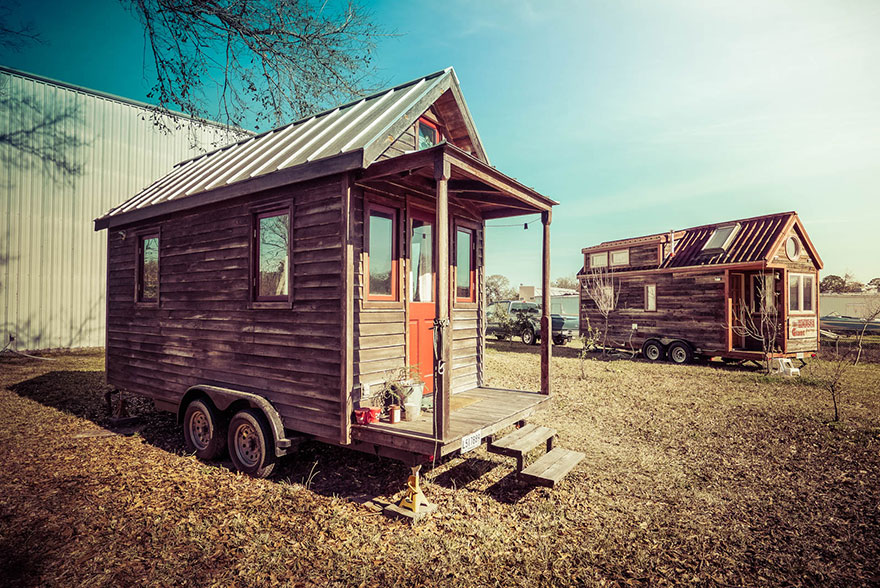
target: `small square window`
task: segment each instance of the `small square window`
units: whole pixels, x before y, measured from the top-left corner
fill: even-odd
[[[159,234],[154,234],[140,236],[138,244],[137,302],[157,303],[159,296]]]
[[[629,265],[629,249],[624,249],[622,250],[612,251],[610,255],[611,266],[620,266]]]
[[[290,247],[290,215],[286,212],[273,211],[268,213],[258,214],[255,233],[255,263],[256,271],[254,287],[254,299],[258,301],[281,301],[288,300],[290,279],[289,255]]]
[[[440,140],[438,127],[425,119],[419,119],[417,126],[417,134],[416,138],[417,144],[417,150],[427,149],[438,144]]]
[[[590,267],[595,268],[608,267],[608,252],[603,252],[601,253],[595,253],[590,255]]]

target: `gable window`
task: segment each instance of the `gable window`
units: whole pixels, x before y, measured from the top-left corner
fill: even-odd
[[[594,253],[590,255],[590,268],[599,268],[608,266],[608,252],[603,252],[601,253]]]
[[[393,209],[370,204],[368,210],[367,223],[366,280],[367,300],[397,301],[398,295],[397,216],[397,212]]]
[[[255,258],[254,263],[257,270],[254,279],[254,300],[261,301],[277,301],[288,300],[290,283],[290,217],[289,212],[273,211],[257,215],[255,226]]]
[[[789,311],[793,313],[811,313],[815,312],[815,276],[808,274],[789,274]]]
[[[159,293],[159,237],[158,233],[139,236],[138,244],[138,263],[136,291],[136,302],[158,303]]]
[[[434,124],[423,118],[420,118],[417,123],[416,144],[417,151],[418,150],[426,149],[438,144],[440,141],[440,137],[438,127]]]
[[[456,300],[462,302],[475,302],[474,240],[474,231],[467,228],[458,227],[456,231]]]
[[[656,284],[650,284],[645,286],[645,302],[644,309],[647,311],[656,311]]]
[[[701,252],[707,254],[725,253],[740,230],[740,223],[733,224],[717,227],[713,232],[703,247]]]
[[[786,240],[785,249],[787,258],[792,261],[796,261],[800,258],[801,252],[801,245],[800,241],[796,236],[792,235]]]
[[[622,266],[629,265],[629,249],[620,250],[612,251],[610,255],[611,266]]]

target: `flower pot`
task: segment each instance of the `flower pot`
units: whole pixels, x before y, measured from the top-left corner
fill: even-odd
[[[391,424],[395,424],[400,422],[401,413],[401,409],[399,405],[393,404],[389,406],[389,420]]]
[[[381,413],[381,409],[377,407],[369,407],[369,418],[368,423],[375,423],[379,421],[379,417]]]
[[[424,393],[424,382],[419,382],[411,385],[407,396],[404,401],[404,419],[407,421],[413,421],[420,417],[422,401]]]
[[[354,410],[355,418],[357,423],[362,425],[370,423],[370,408],[358,408]]]

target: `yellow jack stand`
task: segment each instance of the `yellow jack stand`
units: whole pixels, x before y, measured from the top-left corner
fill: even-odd
[[[426,516],[434,512],[437,508],[435,504],[429,503],[422,490],[419,482],[421,465],[411,467],[412,473],[408,478],[406,491],[403,497],[398,504],[394,504],[388,505],[385,509],[386,514],[407,519],[414,524]]]

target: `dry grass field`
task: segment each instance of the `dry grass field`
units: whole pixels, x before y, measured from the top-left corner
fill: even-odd
[[[250,586],[397,585],[496,586],[674,584],[761,585],[863,585],[880,583],[880,365],[861,365],[850,372],[842,403],[842,422],[830,423],[830,398],[809,372],[799,381],[772,380],[747,369],[705,365],[677,366],[620,359],[579,361],[574,347],[559,348],[553,364],[554,405],[531,420],[558,428],[561,446],[583,451],[587,457],[556,489],[531,489],[512,476],[512,461],[479,449],[428,470],[426,494],[440,506],[438,515],[415,528],[388,519],[360,503],[371,497],[390,498],[401,489],[408,470],[394,462],[309,442],[283,462],[271,480],[254,480],[231,472],[226,464],[203,464],[186,454],[172,415],[153,411],[148,401],[134,401],[131,409],[142,417],[142,430],[131,436],[108,434],[102,394],[103,358],[99,352],[63,353],[48,361],[3,357],[0,369],[0,584],[30,586]],[[518,343],[491,343],[487,366],[492,385],[537,388],[538,351]]]

